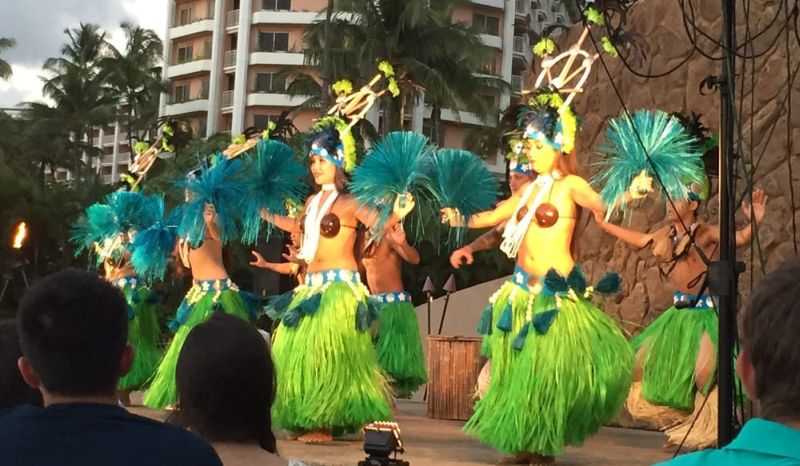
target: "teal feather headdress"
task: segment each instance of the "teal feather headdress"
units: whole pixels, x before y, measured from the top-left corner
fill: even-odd
[[[307,186],[303,181],[306,175],[306,169],[294,155],[292,149],[284,143],[274,140],[260,140],[257,145],[255,153],[244,159],[243,181],[246,194],[242,207],[242,220],[243,226],[242,243],[251,244],[256,241],[261,227],[260,211],[264,209],[272,214],[287,215],[287,204],[301,204],[307,192]],[[271,224],[267,223],[268,235],[271,230]]]
[[[426,172],[426,166],[431,163],[434,150],[427,137],[418,133],[403,131],[389,133],[369,151],[361,163],[355,170],[349,186],[350,191],[362,206],[378,210],[379,216],[377,223],[371,227],[374,236],[382,235],[383,227],[391,214],[394,203],[399,195],[410,193],[417,199],[423,198],[430,189],[430,180]]]
[[[206,227],[204,217],[205,206],[209,204],[214,207],[216,214],[216,221],[220,236],[220,241],[224,244],[231,240],[238,238],[239,229],[237,223],[240,219],[241,213],[241,202],[245,194],[245,189],[240,176],[241,161],[236,159],[229,160],[218,154],[210,163],[210,166],[203,166],[188,178],[177,184],[186,190],[188,199],[181,208],[182,216],[178,231],[179,235],[187,240],[192,247],[198,247],[205,237]]]
[[[601,186],[600,195],[609,208],[608,215],[612,214],[615,207],[625,208],[623,195],[631,189],[639,189],[631,186],[635,181],[656,177],[656,172],[663,183],[661,192],[676,200],[687,199],[691,186],[696,183],[705,185],[706,177],[703,168],[699,147],[677,119],[661,111],[638,110],[631,118],[624,114],[609,122],[606,132],[606,139],[598,152],[604,157],[594,165],[600,167],[600,172],[591,180],[594,185]],[[646,181],[640,187],[647,187]],[[641,144],[637,136],[637,132],[641,139]]]
[[[128,247],[131,253],[131,263],[138,276],[148,281],[163,278],[177,239],[178,219],[173,216],[165,218],[164,196],[154,195],[149,197],[147,204],[148,215],[154,220],[150,226],[138,232]]]
[[[498,195],[498,186],[497,181],[489,172],[484,161],[474,154],[466,150],[450,149],[441,149],[436,152],[431,165],[432,172],[429,176],[432,180],[433,195],[440,208],[456,208],[467,221],[471,215],[488,209],[494,206]],[[456,244],[461,244],[467,228],[460,227],[455,229],[454,239],[452,229],[447,242],[455,239]]]
[[[77,245],[75,255],[87,250],[96,255],[97,264],[108,258],[117,261],[121,260],[128,251],[129,243],[138,231],[148,227],[154,221],[151,213],[148,209],[149,197],[137,192],[118,191],[110,194],[100,203],[96,203],[88,207],[72,229],[70,241]]]

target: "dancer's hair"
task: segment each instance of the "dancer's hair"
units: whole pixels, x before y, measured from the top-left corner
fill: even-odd
[[[177,423],[196,432],[209,441],[234,441],[238,442],[255,441],[265,450],[277,454],[276,440],[272,431],[271,410],[275,394],[275,371],[267,343],[255,327],[241,319],[218,311],[207,321],[192,329],[183,346],[177,362],[176,376],[179,410],[175,418]]]
[[[120,373],[120,365],[127,338],[128,324],[127,304],[121,292],[109,283],[90,273],[75,269],[65,269],[42,279],[26,292],[19,307],[19,320],[20,342],[23,353],[44,388],[52,393],[68,396],[93,396],[114,394]]]
[[[17,366],[17,361],[22,354],[20,347],[17,320],[2,320],[0,324],[0,410],[24,404],[42,405],[42,397],[39,391],[28,386],[22,378]]]
[[[751,296],[749,307],[743,316],[741,341],[750,356],[755,376],[755,393],[751,394],[757,399],[762,417],[780,421],[800,420],[800,357],[800,348],[797,344],[797,338],[800,333],[800,289],[797,285],[797,278],[800,274],[800,260],[792,260],[785,263],[761,280]]]

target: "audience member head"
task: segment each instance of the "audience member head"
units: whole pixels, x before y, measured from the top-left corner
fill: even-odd
[[[17,322],[13,320],[0,321],[0,410],[23,404],[32,404],[40,406],[42,402],[41,393],[27,385],[22,378],[16,363],[22,354],[20,347]]]
[[[120,291],[95,275],[75,269],[66,269],[42,279],[26,292],[20,304],[18,318],[23,357],[19,361],[19,368],[27,384],[42,391],[46,405],[58,400],[83,399],[98,399],[114,396],[118,379],[130,369],[133,353],[132,348],[126,345],[128,320],[126,303]]]
[[[757,402],[760,417],[782,422],[800,422],[800,348],[797,344],[797,339],[800,334],[800,288],[797,284],[797,278],[800,274],[800,260],[793,260],[783,264],[776,270],[764,277],[755,289],[750,299],[750,304],[743,317],[741,337],[742,349],[735,367],[749,396]]]
[[[195,327],[189,334],[179,355],[176,371],[176,378],[179,406],[177,420],[183,426],[196,432],[210,442],[242,442],[257,441],[265,451],[276,453],[276,441],[272,431],[271,410],[275,393],[275,381],[274,368],[267,343],[255,327],[236,317],[222,313],[215,313],[209,320]]]

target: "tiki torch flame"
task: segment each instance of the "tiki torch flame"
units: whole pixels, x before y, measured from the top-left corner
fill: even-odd
[[[15,249],[21,249],[25,240],[27,236],[27,226],[25,222],[20,222],[16,228],[12,246]]]

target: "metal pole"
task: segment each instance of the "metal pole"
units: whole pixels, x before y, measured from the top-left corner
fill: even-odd
[[[731,0],[721,0],[724,56],[721,84],[719,185],[720,207],[720,253],[717,278],[719,279],[719,310],[718,387],[719,394],[718,425],[718,444],[720,448],[730,443],[733,437],[733,412],[734,408],[733,383],[733,355],[736,321],[738,278],[736,262],[734,211],[733,199],[735,195],[733,181],[734,157],[734,126],[735,54],[736,47],[735,30],[735,2]]]

